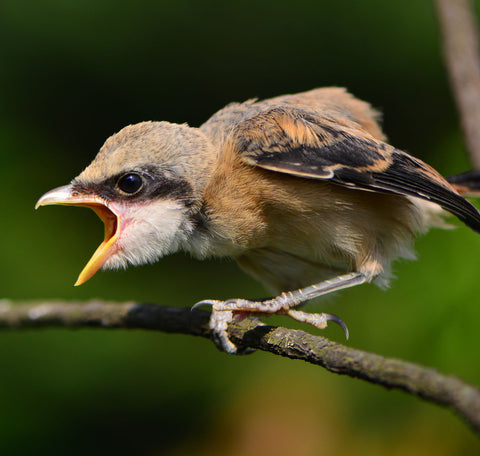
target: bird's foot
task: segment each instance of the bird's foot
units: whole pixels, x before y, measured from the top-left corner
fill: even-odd
[[[218,349],[229,354],[236,354],[240,355],[249,354],[256,350],[246,347],[237,346],[229,339],[227,330],[229,323],[235,320],[239,321],[250,315],[247,313],[242,311],[226,310],[220,310],[216,307],[220,307],[225,301],[213,300],[204,300],[195,304],[192,309],[196,308],[202,305],[211,305],[212,309],[209,323],[209,327],[211,331],[211,336],[212,340]]]
[[[230,354],[247,354],[253,352],[253,349],[239,347],[232,342],[228,336],[228,324],[235,320],[240,320],[248,316],[255,315],[271,315],[275,314],[286,315],[297,321],[309,324],[319,329],[326,329],[329,320],[339,324],[344,331],[347,339],[349,336],[348,328],[342,319],[335,315],[324,313],[310,313],[291,309],[285,306],[284,297],[282,294],[279,298],[262,301],[253,301],[242,299],[231,299],[226,301],[212,300],[205,300],[197,303],[191,308],[195,308],[202,305],[212,305],[212,311],[209,323],[212,339],[215,344],[220,350]]]

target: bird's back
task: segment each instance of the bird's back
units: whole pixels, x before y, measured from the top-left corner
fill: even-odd
[[[326,87],[291,95],[284,95],[258,102],[254,99],[241,103],[231,103],[216,113],[206,122],[199,129],[208,136],[217,147],[224,142],[233,128],[243,121],[247,120],[260,113],[276,107],[295,107],[310,111],[314,114],[330,117],[339,123],[343,122],[345,126],[363,129],[377,139],[385,140],[386,138],[378,123],[380,116],[379,112],[372,108],[370,104],[354,97],[343,88],[335,87]]]

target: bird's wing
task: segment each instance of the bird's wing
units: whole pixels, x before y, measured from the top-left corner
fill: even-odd
[[[333,183],[347,187],[370,191],[379,191],[421,198],[435,203],[455,215],[473,230],[480,232],[480,214],[475,207],[458,194],[452,186],[434,169],[420,160],[377,139],[355,122],[347,117],[338,118],[329,114],[316,111],[288,106],[277,106],[260,113],[238,124],[233,131],[230,139],[235,150],[247,164],[303,178],[327,180]]]

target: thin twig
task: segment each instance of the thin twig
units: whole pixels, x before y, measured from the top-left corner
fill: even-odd
[[[476,170],[480,170],[480,60],[478,44],[478,30],[475,18],[472,0],[435,0],[440,25],[442,30],[444,54],[452,88],[460,115],[463,132],[473,165]]]
[[[321,336],[315,336],[301,331],[264,325],[256,320],[247,319],[229,326],[229,335],[233,342],[243,346],[257,349],[294,359],[298,359],[321,366],[332,372],[362,379],[368,382],[381,385],[387,388],[399,389],[437,404],[449,407],[467,422],[476,433],[480,435],[480,391],[456,377],[443,374],[435,370],[402,360],[389,358],[355,349],[333,342]],[[3,299],[0,303],[0,328],[26,329],[30,328],[59,327],[79,328],[83,327],[143,329],[210,337],[210,331],[208,327],[209,313],[202,310],[191,310],[187,308],[175,308],[146,303],[114,303],[95,300],[83,303],[77,302],[64,302],[40,301],[25,303],[16,303]]]

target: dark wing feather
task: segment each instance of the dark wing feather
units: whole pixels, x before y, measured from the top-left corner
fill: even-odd
[[[329,180],[335,184],[363,190],[386,192],[416,197],[431,201],[455,215],[474,231],[480,232],[480,214],[475,207],[457,193],[453,187],[437,172],[427,164],[373,137],[352,120],[344,117],[340,119],[300,109],[288,107],[277,107],[261,113],[237,125],[232,136],[234,146],[248,164],[279,172],[306,178]]]

